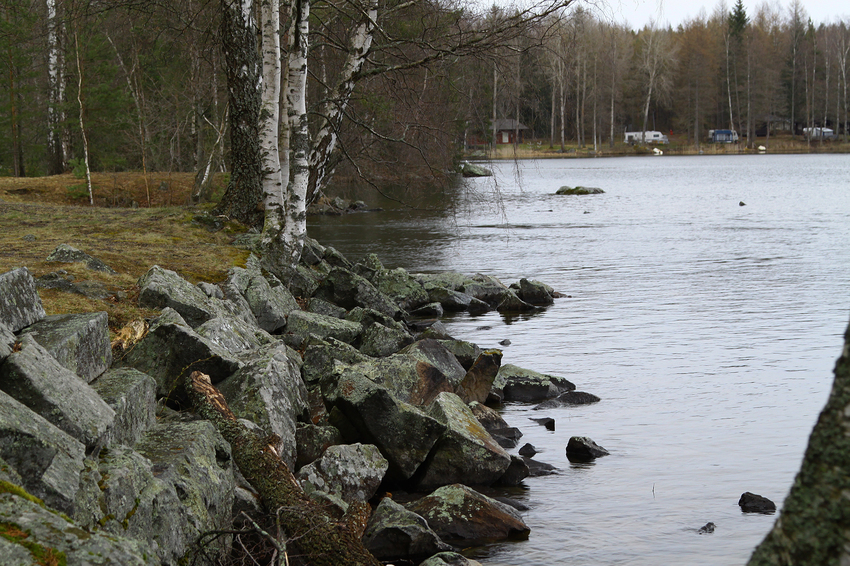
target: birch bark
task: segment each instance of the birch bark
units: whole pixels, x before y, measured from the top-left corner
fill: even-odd
[[[62,109],[62,105],[64,98],[64,68],[65,64],[63,52],[60,43],[62,25],[58,17],[58,0],[46,0],[47,13],[48,69],[48,87],[49,91],[48,110],[48,146],[49,158],[48,169],[51,174],[61,174],[65,171],[67,157],[60,125],[64,122],[64,113]]]

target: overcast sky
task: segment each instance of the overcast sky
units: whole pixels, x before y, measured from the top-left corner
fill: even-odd
[[[640,29],[653,18],[660,23],[669,23],[675,28],[686,20],[697,16],[702,8],[709,17],[720,1],[718,0],[589,0],[588,3],[594,4],[608,16],[612,15],[617,21],[626,22],[634,29]],[[846,21],[850,21],[850,0],[802,0],[802,4],[814,24],[834,22],[838,17],[843,17]],[[743,4],[748,14],[752,14],[764,0],[744,0]],[[772,4],[778,3],[782,8],[783,13],[787,13],[787,8],[791,0],[767,0]],[[727,11],[737,0],[726,0]]]

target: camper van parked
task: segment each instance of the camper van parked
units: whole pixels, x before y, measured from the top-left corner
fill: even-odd
[[[648,131],[644,132],[625,132],[625,143],[632,145],[637,143],[656,144],[668,144],[669,141],[667,136],[658,131]]]
[[[809,138],[816,140],[830,140],[835,138],[834,130],[829,128],[816,127],[814,128],[804,128],[803,133],[804,137]]]
[[[709,142],[714,143],[737,143],[739,139],[737,132],[735,130],[723,129],[717,130],[709,130],[708,137]]]

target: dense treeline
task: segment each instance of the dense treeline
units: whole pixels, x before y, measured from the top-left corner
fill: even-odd
[[[730,9],[720,4],[711,15],[698,15],[675,29],[651,25],[637,31],[606,20],[578,1],[530,25],[517,25],[514,33],[500,33],[489,45],[459,48],[450,40],[505,20],[499,9],[478,13],[446,1],[417,3],[393,0],[382,3],[374,42],[338,126],[338,179],[364,177],[375,183],[441,175],[472,139],[492,141],[494,119],[510,118],[529,126],[536,138],[555,146],[621,143],[624,130],[674,130],[694,145],[705,141],[708,129],[734,129],[744,143],[785,130],[801,136],[804,128],[825,126],[846,137],[848,131],[847,73],[850,50],[850,21],[813,23],[798,0],[785,11],[765,2],[749,13],[740,1]],[[93,170],[194,171],[200,175],[227,170],[229,106],[220,34],[221,3],[204,0],[4,0],[0,5],[0,175],[40,175],[84,168],[86,159]],[[312,134],[316,134],[347,55],[349,31],[363,11],[356,2],[313,1],[310,16],[308,107]]]

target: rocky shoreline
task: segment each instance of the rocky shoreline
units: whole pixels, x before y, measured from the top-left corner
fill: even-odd
[[[129,324],[110,342],[106,312],[45,316],[34,280],[25,267],[0,275],[0,552],[5,564],[30,564],[46,554],[65,564],[243,564],[247,557],[267,563],[275,547],[264,535],[275,527],[257,492],[234,463],[232,448],[211,423],[194,414],[180,383],[193,371],[208,375],[241,424],[255,431],[293,472],[301,487],[332,518],[340,519],[354,506],[368,503],[371,515],[362,532],[362,543],[378,560],[427,566],[476,564],[457,553],[457,549],[497,540],[529,536],[519,503],[487,497],[487,488],[519,485],[526,476],[552,474],[555,468],[533,460],[533,446],[511,455],[522,435],[492,409],[503,402],[539,403],[541,408],[598,401],[598,397],[577,391],[568,380],[502,363],[502,352],[451,338],[439,319],[447,311],[518,313],[547,307],[560,295],[548,285],[524,279],[508,287],[491,275],[419,274],[384,267],[374,254],[355,264],[335,250],[309,239],[298,267],[271,270],[253,255],[244,268],[232,268],[224,282],[191,284],[176,273],[154,265],[139,281],[139,306],[162,310],[156,319]],[[588,439],[571,439],[572,458],[598,457],[607,453]],[[292,564],[310,563],[310,557],[289,556]]]

